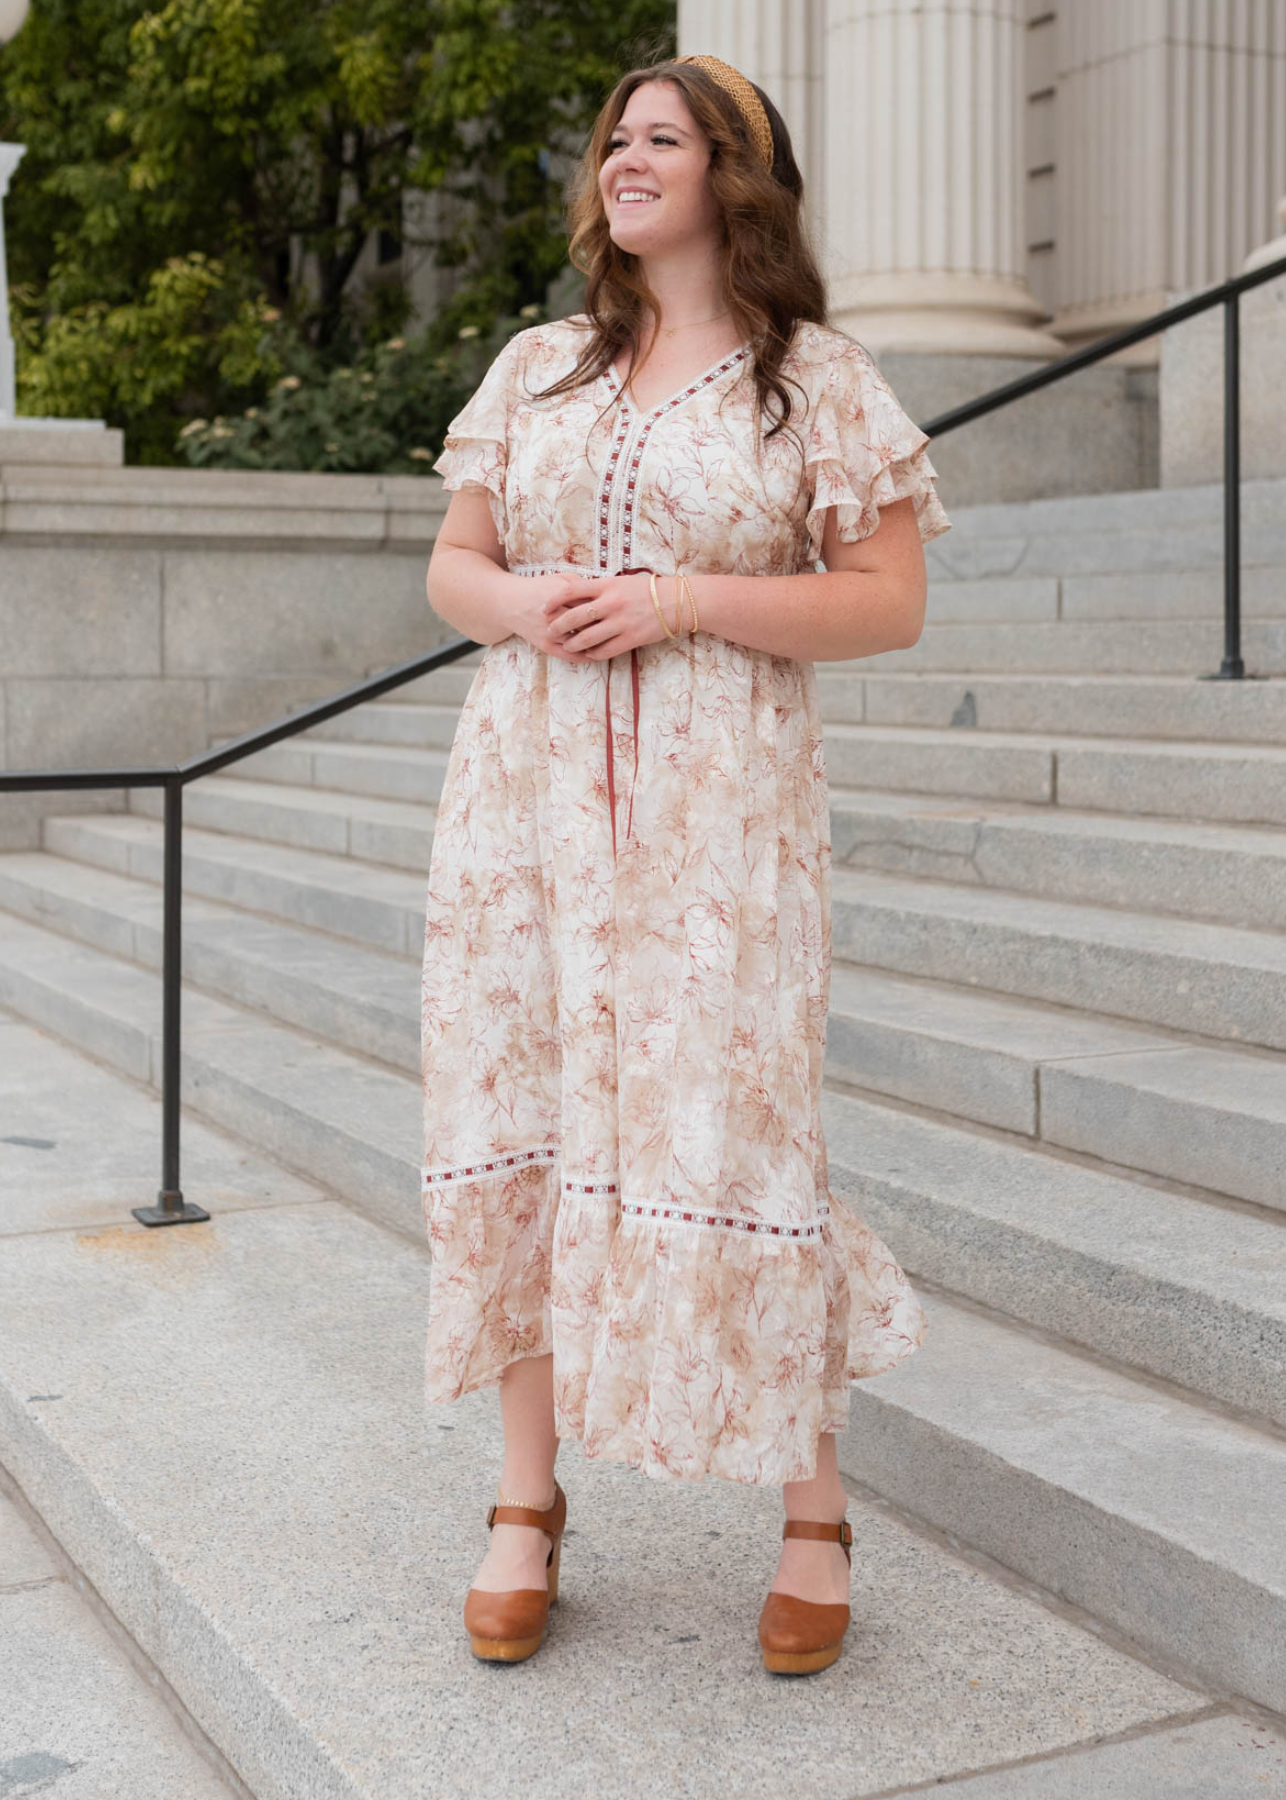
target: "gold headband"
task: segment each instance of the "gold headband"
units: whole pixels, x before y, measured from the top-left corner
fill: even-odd
[[[677,62],[697,65],[732,98],[743,118],[755,148],[766,168],[771,172],[774,159],[773,135],[767,113],[751,82],[735,68],[718,58],[707,55],[688,55],[676,58]]]

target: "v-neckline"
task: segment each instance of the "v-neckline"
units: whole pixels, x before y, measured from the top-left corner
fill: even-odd
[[[721,356],[689,382],[652,408],[645,408],[631,398],[626,383],[622,381],[613,361],[609,361],[604,372],[610,387],[623,403],[641,418],[650,420],[692,395],[726,368],[743,360],[753,347],[751,342],[747,341]]]

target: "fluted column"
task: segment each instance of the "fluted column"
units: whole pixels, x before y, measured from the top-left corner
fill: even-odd
[[[25,146],[0,143],[0,421],[11,419],[16,412],[16,381],[14,347],[10,326],[3,216],[3,203],[8,191],[9,181],[25,153]]]
[[[1023,0],[826,0],[824,42],[826,226],[833,318],[874,351],[938,352],[1050,358],[1063,347],[1042,325],[1047,316],[1029,290],[1024,271],[1022,133]]]
[[[814,229],[820,229],[824,204],[823,159],[824,154],[822,52],[825,0],[678,0],[678,48],[680,54],[712,54],[730,63],[767,92],[784,118],[804,180],[806,204]]]
[[[1064,0],[1057,17],[1058,306],[1054,326],[1070,345],[1106,334],[1165,306],[1173,295],[1212,285],[1234,273],[1257,241],[1286,175],[1286,4],[1279,0],[1225,7],[1198,0],[1148,0],[1148,4],[1122,5],[1119,0]],[[1155,339],[1125,352],[1125,361],[1156,361]]]

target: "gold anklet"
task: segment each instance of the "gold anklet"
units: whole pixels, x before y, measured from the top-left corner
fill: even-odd
[[[553,1498],[547,1506],[537,1506],[525,1500],[514,1499],[504,1496],[497,1487],[497,1504],[510,1505],[540,1512],[549,1512],[557,1502],[557,1488]]]

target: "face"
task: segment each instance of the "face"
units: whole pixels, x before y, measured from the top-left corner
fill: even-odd
[[[601,196],[612,238],[623,251],[642,256],[673,250],[694,239],[711,237],[718,226],[718,210],[707,179],[712,144],[695,120],[681,91],[671,82],[645,82],[634,90],[612,135],[599,178]]]

